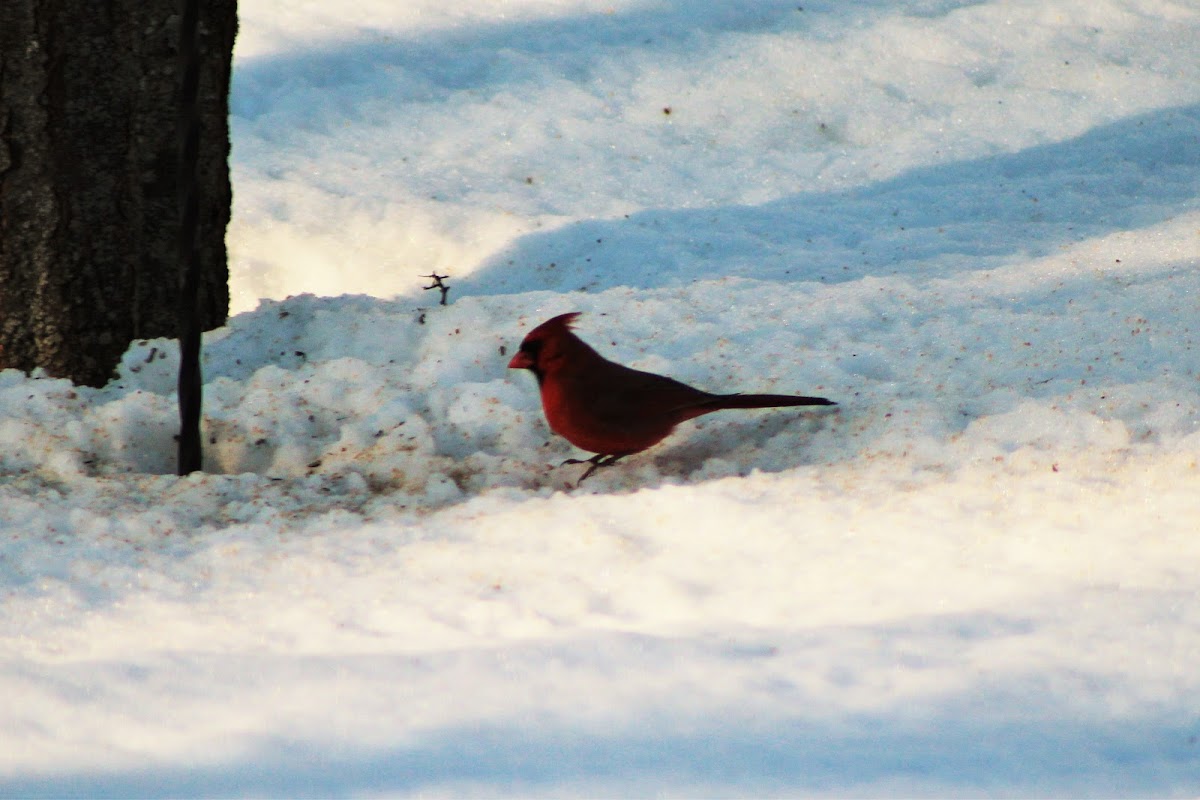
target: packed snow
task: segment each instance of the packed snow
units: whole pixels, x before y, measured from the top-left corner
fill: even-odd
[[[229,235],[235,315],[205,339],[205,473],[174,477],[177,345],[169,340],[134,342],[109,386],[92,390],[40,375],[0,373],[0,796],[1200,796],[1200,7],[1189,0],[808,0],[711,3],[704,0],[243,0],[232,99],[234,213]],[[711,390],[818,394],[839,401],[837,409],[728,411],[685,424],[667,441],[575,485],[581,453],[547,430],[532,376],[505,366],[527,330],[562,311],[582,311],[577,333],[609,358]],[[423,288],[447,274],[449,305]]]

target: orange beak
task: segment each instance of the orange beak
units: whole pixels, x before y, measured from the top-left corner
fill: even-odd
[[[532,369],[534,366],[534,361],[528,354],[522,351],[518,351],[510,361],[508,365],[508,369]]]

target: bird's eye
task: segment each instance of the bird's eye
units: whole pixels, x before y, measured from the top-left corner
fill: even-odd
[[[542,349],[543,342],[539,340],[533,341],[524,341],[520,346],[520,351],[524,353],[536,361],[537,357]]]

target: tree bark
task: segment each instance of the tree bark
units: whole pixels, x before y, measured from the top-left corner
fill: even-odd
[[[179,258],[180,209],[178,0],[1,0],[0,5],[0,368],[43,369],[50,375],[89,385],[104,385],[131,340],[178,336],[181,277]],[[199,153],[196,178],[199,217],[196,245],[200,268],[201,319],[205,330],[223,325],[228,313],[228,275],[224,237],[230,211],[228,97],[233,44],[237,26],[236,0],[205,0],[200,4]]]

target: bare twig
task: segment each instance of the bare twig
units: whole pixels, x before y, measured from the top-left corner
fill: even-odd
[[[442,281],[450,276],[433,273],[429,275],[423,275],[419,277],[431,278],[434,282],[430,285],[422,288],[425,290],[439,289],[440,293],[440,305],[445,306],[447,303],[447,297],[450,287]]]

